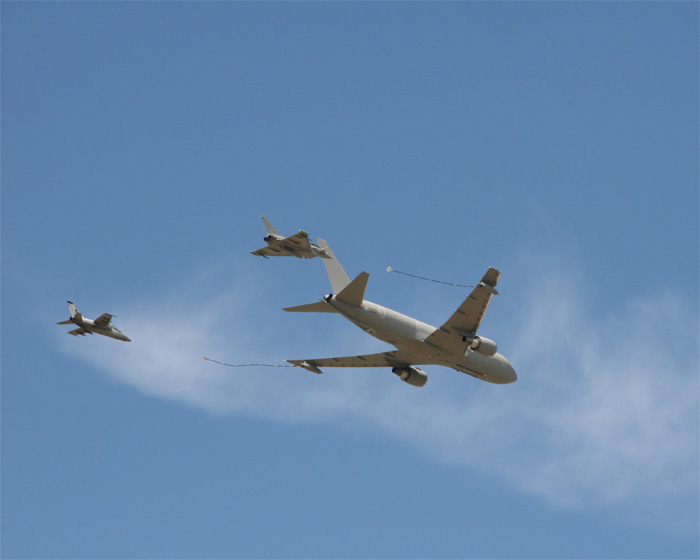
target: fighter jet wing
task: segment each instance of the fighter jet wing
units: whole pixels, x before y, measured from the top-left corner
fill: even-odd
[[[311,246],[309,239],[309,234],[301,229],[298,233],[288,237],[283,240],[282,243],[299,249],[310,250]]]
[[[81,328],[70,331],[66,334],[69,334],[75,336],[83,336],[87,333],[88,334],[92,334],[91,332],[81,327]]]
[[[293,256],[292,254],[284,252],[278,248],[274,246],[268,246],[252,252],[250,253],[257,256],[262,256],[268,258],[271,256]]]
[[[343,357],[323,358],[300,360],[284,360],[293,365],[307,369],[316,373],[322,373],[318,368],[323,367],[367,368],[390,367],[401,367],[411,365],[411,361],[406,360],[406,356],[402,355],[402,351],[393,351],[367,355],[360,355]]]
[[[490,267],[480,282],[462,304],[445,323],[424,341],[442,349],[454,351],[466,351],[467,342],[462,339],[476,334],[490,301],[492,295],[498,295],[496,288],[500,273],[497,269]]]
[[[111,321],[111,320],[114,316],[107,313],[104,313],[94,321],[94,325],[99,326],[105,327],[110,325]]]

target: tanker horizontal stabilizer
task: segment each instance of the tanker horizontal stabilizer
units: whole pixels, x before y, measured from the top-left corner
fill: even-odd
[[[354,306],[361,307],[364,300],[364,296],[369,278],[369,274],[366,272],[362,272],[349,284],[339,293],[335,297],[336,299]]]
[[[294,307],[286,308],[282,310],[289,312],[310,312],[331,313],[335,313],[337,312],[334,308],[324,301],[308,304]]]

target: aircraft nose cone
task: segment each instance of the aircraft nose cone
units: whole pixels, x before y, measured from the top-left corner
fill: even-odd
[[[505,356],[498,354],[498,361],[500,362],[500,366],[498,369],[498,381],[494,381],[501,384],[508,384],[517,381],[517,374],[515,370],[511,364]]]
[[[516,382],[518,378],[517,374],[515,370],[508,360],[504,358],[505,364],[505,373],[504,378],[508,380],[504,383],[511,383]]]

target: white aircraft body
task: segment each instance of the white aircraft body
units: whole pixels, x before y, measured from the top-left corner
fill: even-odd
[[[292,236],[284,237],[276,230],[265,216],[261,216],[267,232],[264,240],[269,246],[250,252],[254,255],[262,256],[268,258],[271,256],[291,256],[308,259],[318,256],[329,258],[323,249],[316,245],[310,242],[308,233],[302,230]]]
[[[123,341],[130,342],[131,340],[119,330],[111,324],[111,320],[114,316],[107,313],[103,314],[95,320],[88,319],[83,316],[72,302],[67,302],[71,312],[71,318],[66,321],[58,322],[59,325],[76,324],[79,328],[66,333],[75,336],[83,336],[86,334],[99,334]]]
[[[496,287],[500,272],[490,267],[477,286],[447,321],[438,328],[364,299],[369,273],[363,272],[351,281],[326,242],[319,238],[319,243],[329,257],[324,263],[335,294],[325,296],[320,302],[284,309],[290,312],[327,312],[340,314],[371,335],[394,346],[396,350],[368,355],[285,361],[315,373],[323,373],[320,367],[388,367],[406,383],[419,387],[426,385],[428,375],[416,365],[438,365],[448,367],[491,383],[502,384],[516,382],[517,374],[507,359],[497,352],[497,344],[489,339],[476,334],[492,295],[498,295]]]

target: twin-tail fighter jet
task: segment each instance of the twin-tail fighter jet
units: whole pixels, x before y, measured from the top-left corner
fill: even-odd
[[[318,256],[325,258],[329,258],[324,249],[310,242],[308,233],[302,230],[292,236],[284,237],[276,230],[265,216],[261,216],[267,232],[264,240],[269,246],[250,252],[254,255],[261,256],[267,258],[271,256],[291,256],[309,259]]]
[[[71,318],[66,321],[58,322],[59,325],[76,324],[79,328],[66,333],[75,336],[83,336],[86,334],[98,334],[110,337],[122,341],[131,342],[131,340],[119,330],[111,324],[111,320],[114,316],[107,313],[102,314],[100,317],[94,320],[84,318],[77,308],[71,301],[67,302],[71,312]]]
[[[495,268],[489,268],[477,286],[446,322],[438,328],[364,299],[369,276],[368,272],[361,272],[352,282],[324,239],[317,239],[328,258],[324,262],[334,294],[326,295],[320,302],[284,309],[290,312],[315,312],[338,313],[371,335],[394,346],[396,350],[369,355],[285,361],[315,373],[322,374],[321,367],[388,367],[406,383],[420,388],[427,383],[427,374],[416,365],[438,365],[452,368],[482,380],[498,384],[512,383],[517,380],[516,372],[507,359],[497,352],[496,342],[476,334],[492,296],[498,294],[496,287],[500,274]]]

